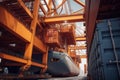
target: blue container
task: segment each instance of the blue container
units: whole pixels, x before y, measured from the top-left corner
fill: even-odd
[[[93,40],[91,47],[89,58],[88,69],[89,67],[88,71],[93,80],[120,80],[119,71],[118,69],[119,67],[120,69],[120,18],[116,18],[116,19],[103,20],[96,24],[96,28]],[[117,57],[119,59],[117,60],[116,60],[115,53]],[[118,67],[117,66],[117,61],[118,63]],[[111,36],[112,34],[113,36],[113,37]],[[114,52],[115,50],[116,52],[116,53]],[[111,27],[111,31],[110,29]],[[114,47],[113,45],[114,43]]]

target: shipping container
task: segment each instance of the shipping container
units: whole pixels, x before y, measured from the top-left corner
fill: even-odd
[[[98,21],[96,24],[95,34],[94,35],[91,47],[89,55],[88,70],[89,73],[88,73],[92,78],[92,80],[120,80],[120,68],[119,70],[120,66],[120,41],[119,43],[120,39],[120,18],[116,18],[114,19],[110,19]]]
[[[75,24],[63,24],[65,25],[61,25],[60,29],[60,33],[63,39],[65,39],[65,40],[68,45],[75,45],[76,44],[75,35]]]
[[[51,47],[60,47],[61,45],[60,46],[61,42],[61,38],[59,34],[58,30],[54,29],[50,28],[52,29],[47,29],[47,32],[45,34],[45,38],[44,36],[45,42],[46,44]]]

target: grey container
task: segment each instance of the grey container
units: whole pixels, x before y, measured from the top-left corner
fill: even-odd
[[[103,20],[96,24],[96,27],[94,37],[92,42],[91,49],[89,55],[88,72],[92,78],[94,80],[120,80],[120,68],[119,70],[120,66],[120,18],[115,18],[117,19],[113,19]],[[116,59],[117,58],[119,59]]]

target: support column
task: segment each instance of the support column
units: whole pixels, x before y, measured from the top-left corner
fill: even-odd
[[[38,12],[40,0],[35,0],[33,8],[33,19],[31,23],[31,28],[30,26],[32,33],[31,39],[30,43],[28,43],[27,42],[25,51],[24,55],[24,59],[27,59],[28,61],[28,62],[25,66],[24,65],[22,69],[24,70],[28,69],[31,65],[32,52],[33,48],[33,44],[34,40],[33,42],[36,30],[37,21],[38,17]]]
[[[69,44],[67,48],[68,48],[67,54],[68,52],[69,57],[70,56],[71,50],[70,51],[70,47]]]
[[[42,68],[42,73],[44,73],[47,69],[48,56],[48,53],[49,47],[47,47],[46,53],[43,54],[42,63],[43,64],[46,66],[43,70]]]

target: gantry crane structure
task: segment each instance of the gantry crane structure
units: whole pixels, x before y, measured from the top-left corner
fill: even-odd
[[[21,73],[27,70],[29,70],[30,67],[33,66],[37,68],[41,68],[41,72],[45,72],[47,68],[48,51],[51,46],[50,46],[46,44],[44,39],[45,37],[45,33],[47,29],[51,28],[51,25],[54,26],[57,24],[60,25],[66,21],[69,23],[84,21],[84,13],[82,14],[77,11],[75,12],[71,12],[70,5],[71,7],[69,0],[62,0],[62,2],[58,5],[54,4],[56,0],[1,0],[0,3],[0,45],[0,57],[2,60],[1,66],[19,66],[20,68]],[[67,4],[69,7],[69,15],[68,13],[64,14],[64,15],[59,12],[58,13],[58,9],[66,5],[65,2],[67,2]],[[84,3],[79,0],[72,0],[83,7],[82,11],[85,7]],[[76,37],[78,38],[73,38],[74,41],[82,41],[87,39],[84,37]],[[79,49],[84,49],[87,47],[81,47],[77,46],[79,47],[74,47],[72,48]],[[68,37],[71,43],[72,37],[70,40],[69,36],[72,36],[70,35],[65,36]],[[37,59],[37,61],[35,60],[33,59]],[[73,37],[75,37],[74,34]],[[75,43],[76,42],[72,43],[75,44]]]

